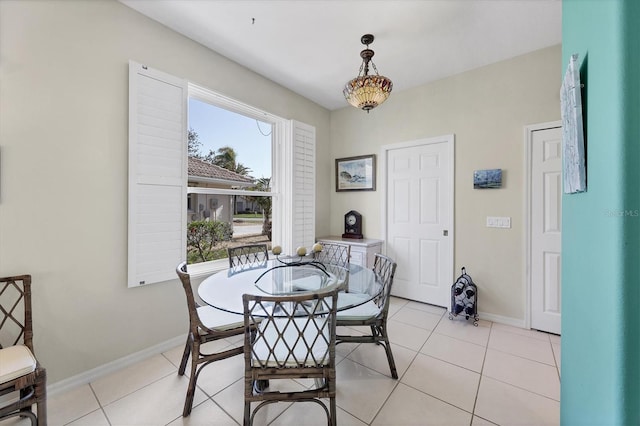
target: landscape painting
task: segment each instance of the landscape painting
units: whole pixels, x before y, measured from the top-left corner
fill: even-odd
[[[486,170],[478,170],[474,171],[474,189],[496,188],[500,188],[502,184],[502,169],[488,169]]]
[[[375,155],[367,155],[363,156],[336,159],[336,191],[375,190],[375,176],[376,166]]]

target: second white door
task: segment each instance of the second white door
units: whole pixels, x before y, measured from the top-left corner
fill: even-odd
[[[385,151],[386,181],[386,228],[387,254],[398,262],[392,292],[396,296],[446,307],[450,304],[450,288],[453,277],[453,134],[442,137],[389,146]]]
[[[561,252],[562,180],[562,150],[561,127],[533,130],[531,137],[530,157],[531,165],[531,222],[530,235],[531,247],[530,258],[531,270],[530,274],[531,284],[531,328],[558,334],[561,330]]]

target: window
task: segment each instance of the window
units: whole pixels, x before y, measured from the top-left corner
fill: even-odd
[[[198,211],[190,211],[188,215],[187,261],[189,265],[227,258],[227,247],[256,243],[271,244],[272,211],[271,181],[272,171],[273,131],[274,123],[265,121],[265,113],[256,114],[240,106],[241,113],[218,106],[217,95],[204,89],[190,85],[189,108],[189,167],[188,190],[194,204],[199,206]],[[219,190],[235,190],[232,195],[226,195]]]
[[[194,202],[193,195],[205,190],[194,187],[188,190],[187,99],[193,97],[271,124],[273,132],[271,192],[266,194],[272,196],[273,212],[272,241],[278,242],[286,253],[292,253],[297,246],[311,247],[315,238],[315,130],[312,126],[275,116],[189,83],[184,80],[130,61],[129,101],[129,170],[128,285],[132,287],[174,279],[176,265],[185,260],[187,212],[199,208],[199,202]],[[224,266],[206,263],[190,269],[191,274],[207,273]],[[239,189],[219,189],[214,195],[220,200],[225,196],[246,195]],[[192,194],[191,206],[188,205],[188,193]]]

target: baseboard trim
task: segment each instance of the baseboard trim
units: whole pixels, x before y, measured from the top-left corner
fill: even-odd
[[[520,319],[502,316],[494,314],[489,313],[479,312],[478,315],[480,319],[502,324],[516,327],[521,328],[526,328],[524,319]]]
[[[180,345],[184,345],[185,337],[181,335],[134,353],[100,366],[54,383],[47,386],[47,394],[51,396],[68,391],[74,388],[84,385],[141,361],[155,355],[160,354]],[[485,320],[521,328],[525,328],[525,321],[522,319],[507,317],[489,313],[479,312],[478,315],[481,320]]]
[[[72,389],[89,383],[107,375],[144,360],[152,356],[157,355],[184,344],[186,336],[182,335],[157,344],[100,366],[54,383],[47,386],[47,394],[51,396],[68,391]]]

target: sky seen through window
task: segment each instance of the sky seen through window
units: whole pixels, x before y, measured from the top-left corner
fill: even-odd
[[[271,124],[253,119],[195,99],[189,98],[189,126],[197,133],[201,144],[200,149],[201,155],[207,155],[210,150],[217,151],[220,147],[231,146],[236,152],[236,161],[251,169],[249,175],[257,179],[271,177]]]

